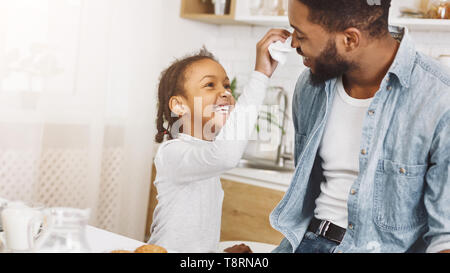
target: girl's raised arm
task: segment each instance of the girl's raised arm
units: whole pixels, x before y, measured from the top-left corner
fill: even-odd
[[[219,175],[237,166],[244,152],[256,122],[258,114],[258,108],[262,105],[268,84],[268,77],[260,72],[254,71],[249,82],[245,88],[243,93],[236,104],[235,108],[231,113],[226,123],[214,141],[210,142],[201,140],[192,142],[178,141],[169,142],[162,144],[156,156],[155,163],[161,175],[165,176],[172,181],[185,182],[196,181]],[[171,166],[168,168],[163,169],[158,166]]]
[[[250,79],[226,123],[213,142],[203,143],[176,141],[164,144],[159,150],[155,162],[156,166],[171,166],[167,170],[163,170],[158,174],[167,177],[170,181],[185,182],[196,181],[219,175],[237,166],[245,150],[250,136],[253,131],[258,115],[258,111],[264,100],[269,79],[279,63],[271,58],[268,48],[273,43],[279,41],[285,42],[292,34],[286,30],[280,29],[272,29],[258,42],[257,49],[255,70],[252,74]]]

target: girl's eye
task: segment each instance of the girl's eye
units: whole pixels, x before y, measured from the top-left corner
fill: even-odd
[[[304,37],[298,37],[297,35],[296,39],[297,37],[297,40],[301,41],[305,39]]]
[[[227,89],[231,89],[231,85],[225,85],[224,87]]]
[[[210,82],[212,83],[208,83],[205,87],[214,87],[214,83]]]

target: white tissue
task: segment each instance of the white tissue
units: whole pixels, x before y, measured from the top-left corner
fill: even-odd
[[[271,44],[268,49],[270,54],[273,59],[279,62],[279,64],[283,65],[286,63],[288,54],[293,51],[295,50],[295,49],[291,47],[292,39],[292,37],[289,37],[283,44],[280,40],[276,42]]]

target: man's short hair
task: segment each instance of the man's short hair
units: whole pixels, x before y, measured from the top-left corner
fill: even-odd
[[[320,25],[330,32],[340,32],[350,27],[355,27],[369,34],[369,36],[376,38],[386,34],[389,30],[388,26],[389,12],[391,4],[391,0],[298,0],[309,8],[309,15],[308,20],[313,23]]]

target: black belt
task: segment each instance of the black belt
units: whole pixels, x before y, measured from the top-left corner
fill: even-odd
[[[308,229],[308,231],[312,232],[329,240],[336,242],[340,244],[345,235],[346,229],[345,229],[334,224],[328,221],[316,219],[317,218],[313,218],[310,223]]]

